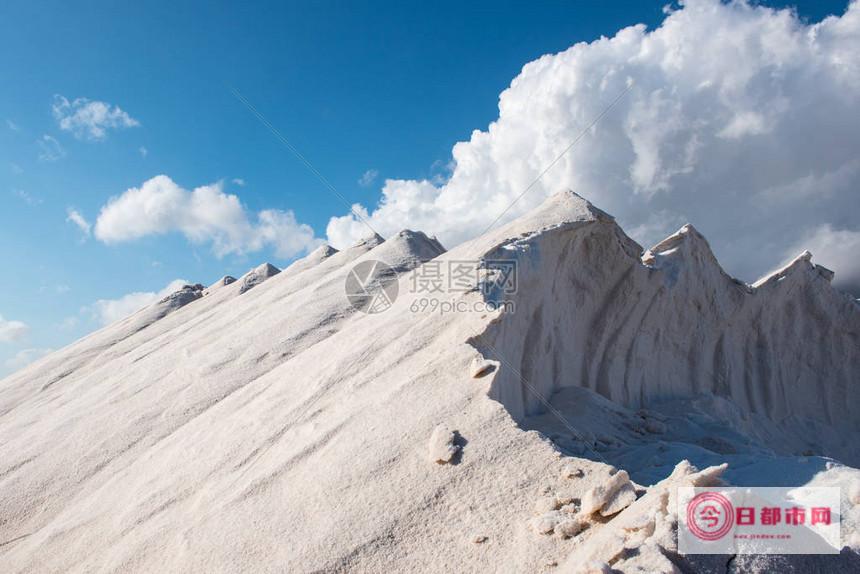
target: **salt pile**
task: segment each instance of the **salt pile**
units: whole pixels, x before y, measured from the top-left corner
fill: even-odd
[[[826,457],[859,465],[860,412],[860,306],[830,285],[831,274],[806,256],[751,286],[723,273],[704,238],[689,225],[645,253],[610,217],[569,191],[504,227],[443,254],[436,240],[407,230],[387,240],[374,235],[341,252],[325,246],[282,271],[265,263],[236,281],[189,288],[60,350],[0,382],[0,566],[3,572],[165,571],[252,572],[265,571],[656,572],[725,571],[726,557],[710,560],[677,554],[672,487],[778,478],[788,484],[842,485],[844,544],[858,546],[860,472]],[[425,264],[475,260],[513,257],[519,270],[514,312],[416,313],[409,271]],[[383,260],[400,277],[399,298],[383,313],[361,314],[346,300],[343,283],[354,264]],[[846,549],[839,556],[735,558],[734,571],[850,570],[859,566],[856,552]],[[486,296],[476,287],[453,296],[471,309]]]

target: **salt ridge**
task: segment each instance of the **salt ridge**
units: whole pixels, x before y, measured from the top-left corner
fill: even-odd
[[[541,407],[521,381],[524,377],[547,398],[578,388],[628,409],[653,406],[666,395],[685,399],[711,393],[745,416],[759,416],[775,424],[797,417],[822,452],[840,448],[839,436],[856,441],[858,307],[815,271],[804,267],[787,280],[750,288],[725,275],[690,228],[669,248],[653,249],[656,265],[642,263],[643,249],[626,236],[608,215],[568,191],[516,221],[437,257],[442,263],[503,255],[518,259],[520,283],[515,313],[416,314],[406,275],[438,247],[425,235],[407,231],[386,241],[375,235],[341,252],[328,250],[273,274],[240,294],[241,280],[146,323],[155,307],[101,330],[0,381],[0,563],[5,571],[391,571],[541,571],[554,562],[575,571],[586,559],[620,571],[674,571],[671,557],[687,569],[702,568],[673,554],[675,516],[665,510],[670,484],[712,484],[726,470],[718,464],[701,470],[681,461],[664,483],[650,488],[634,485],[591,452],[569,457],[542,432],[522,430],[528,415],[540,416]],[[373,316],[357,312],[344,297],[344,279],[355,262],[385,259],[401,275],[400,296],[389,310]],[[860,511],[848,499],[858,471],[836,465],[813,480],[845,483],[844,531],[857,527]],[[588,516],[573,500],[585,500],[607,518]],[[842,554],[827,564],[850,568],[856,554]],[[483,299],[477,289],[456,296],[469,304]],[[747,569],[767,571],[767,561]],[[639,553],[624,557],[624,545]],[[803,400],[780,394],[797,391]]]

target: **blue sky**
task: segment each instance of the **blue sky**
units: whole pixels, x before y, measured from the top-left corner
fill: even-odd
[[[78,211],[91,226],[108,200],[162,173],[187,190],[221,181],[224,193],[237,195],[251,214],[267,209],[288,210],[323,239],[329,219],[348,210],[248,112],[229,90],[234,86],[278,128],[348,200],[373,208],[385,178],[421,179],[447,175],[452,146],[499,117],[499,96],[527,62],[638,23],[657,28],[665,17],[662,2],[637,2],[435,3],[392,2],[214,3],[4,2],[0,8],[0,70],[5,81],[0,94],[0,256],[3,260],[0,317],[27,325],[0,343],[0,370],[22,350],[58,348],[99,326],[94,301],[119,298],[131,292],[157,292],[177,277],[207,284],[226,273],[237,275],[265,260],[284,265],[290,258],[277,255],[270,244],[252,252],[216,255],[208,241],[194,242],[178,231],[107,244],[67,220],[70,208]],[[129,125],[106,128],[103,139],[60,125],[57,96],[64,97],[72,110],[78,97],[120,108]],[[845,10],[845,2],[800,2],[800,17],[812,21]],[[359,181],[368,170],[379,175],[364,184]]]

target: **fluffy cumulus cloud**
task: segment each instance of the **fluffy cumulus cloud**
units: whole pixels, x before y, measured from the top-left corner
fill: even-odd
[[[45,356],[54,350],[50,348],[31,348],[21,350],[11,357],[4,361],[4,365],[9,372],[16,371]]]
[[[54,117],[62,130],[72,132],[77,139],[102,140],[107,136],[108,130],[134,127],[139,126],[139,122],[119,107],[105,102],[90,100],[86,98],[77,98],[71,101],[60,95],[55,95],[52,109]]]
[[[102,299],[97,301],[88,309],[101,325],[107,325],[128,316],[137,311],[161,299],[182,288],[188,282],[182,279],[177,279],[172,281],[164,288],[157,292],[133,292],[116,299]]]
[[[94,228],[95,237],[106,243],[128,241],[150,235],[180,232],[195,244],[211,242],[215,255],[240,254],[271,247],[278,257],[289,258],[311,249],[319,244],[311,227],[298,223],[293,212],[273,209],[251,212],[242,204],[236,195],[225,193],[221,182],[188,190],[181,187],[166,175],[159,175],[109,201],[101,210]]]
[[[839,281],[858,276],[860,257],[841,256],[841,240],[860,234],[860,113],[860,2],[851,2],[844,14],[806,25],[790,10],[775,10],[739,1],[725,4],[715,0],[688,0],[652,32],[639,25],[528,63],[499,98],[499,119],[452,148],[453,170],[444,182],[387,179],[375,208],[354,207],[385,235],[408,226],[436,234],[448,247],[480,233],[620,95],[629,89],[614,107],[579,140],[502,219],[511,220],[559,189],[572,188],[615,216],[642,244],[650,245],[689,220],[706,234],[727,271],[750,281],[779,262],[785,251],[805,237],[813,241],[815,259],[832,262]],[[331,244],[340,248],[366,233],[366,228],[351,214],[330,219],[327,232]]]
[[[0,314],[0,343],[10,343],[20,341],[26,337],[29,332],[29,326],[20,321],[10,320],[6,320]]]

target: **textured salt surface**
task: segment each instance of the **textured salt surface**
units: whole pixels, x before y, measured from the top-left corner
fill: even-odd
[[[858,546],[860,473],[822,455],[856,461],[860,307],[830,287],[829,274],[805,257],[751,287],[723,274],[703,238],[689,226],[644,254],[606,215],[572,193],[561,193],[522,219],[439,256],[442,247],[422,233],[405,231],[386,241],[374,235],[341,252],[324,247],[281,271],[264,264],[235,281],[187,290],[78,341],[0,382],[0,563],[2,572],[169,571],[245,572],[390,571],[526,572],[561,571],[726,571],[726,556],[713,560],[680,557],[675,545],[672,485],[773,477],[790,484],[843,485],[843,537]],[[415,313],[406,273],[433,256],[441,263],[501,256],[517,258],[520,283],[514,312]],[[401,275],[400,296],[390,309],[374,316],[356,312],[344,295],[344,280],[353,264],[382,259]],[[858,565],[855,552],[825,557],[737,557],[742,572],[848,570]],[[483,300],[479,289],[455,295],[469,304]],[[565,422],[545,412],[549,403]]]

